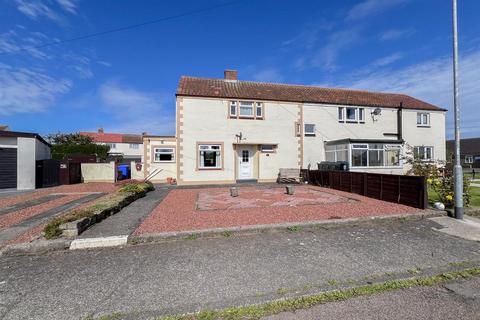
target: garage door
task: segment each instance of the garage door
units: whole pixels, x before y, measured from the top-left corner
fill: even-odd
[[[0,148],[0,189],[9,188],[17,188],[17,148]]]

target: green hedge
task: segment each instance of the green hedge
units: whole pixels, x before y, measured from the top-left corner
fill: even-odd
[[[63,160],[66,155],[76,154],[93,155],[97,155],[98,158],[102,159],[106,159],[110,147],[106,145],[88,144],[71,145],[61,144],[52,145],[51,151],[53,159],[59,160]]]

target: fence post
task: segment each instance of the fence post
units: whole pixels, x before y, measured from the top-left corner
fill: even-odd
[[[363,176],[363,193],[362,195],[366,196],[367,194],[368,184],[367,179],[368,181],[367,177],[367,173],[364,173]]]
[[[380,197],[379,197],[381,201],[383,198],[383,175],[380,175]]]
[[[421,193],[420,191],[421,196],[420,201],[420,208],[422,209],[426,209],[428,206],[428,193],[426,177],[424,176],[422,177],[421,178],[420,184],[422,191]]]

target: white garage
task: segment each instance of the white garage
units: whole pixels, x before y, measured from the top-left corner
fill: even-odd
[[[34,133],[7,131],[0,131],[0,189],[15,188],[19,190],[35,189],[36,183],[36,160],[51,159],[50,149],[51,145],[44,140],[40,135]]]

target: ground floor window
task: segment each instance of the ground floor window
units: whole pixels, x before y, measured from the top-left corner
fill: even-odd
[[[175,149],[173,148],[154,148],[154,162],[174,162],[175,158]]]
[[[465,163],[470,164],[474,163],[473,162],[473,156],[469,155],[466,155],[465,158]]]
[[[340,145],[336,145],[326,146],[326,161],[332,162],[343,161],[348,161],[348,145],[346,144],[342,144]]]
[[[415,159],[417,159],[425,161],[429,161],[433,160],[433,147],[429,146],[418,146],[414,147],[414,155]]]
[[[221,155],[222,149],[220,144],[199,144],[198,148],[199,156],[199,169],[210,169],[221,168]]]
[[[354,167],[381,167],[388,166],[386,167],[396,166],[400,166],[400,155],[401,149],[400,145],[391,145],[371,143],[369,144],[352,144],[351,151],[352,149],[351,166]]]

